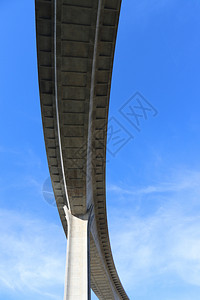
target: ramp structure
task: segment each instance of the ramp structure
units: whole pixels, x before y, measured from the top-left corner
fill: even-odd
[[[108,112],[112,69],[121,0],[35,0],[36,12],[36,26],[39,84],[44,135],[51,180],[60,217],[68,241],[67,246],[67,262],[66,267],[65,300],[83,300],[90,299],[90,286],[98,298],[107,300],[116,299],[129,299],[119,279],[114,263],[110,245],[107,222],[106,205],[105,180],[106,145]]]

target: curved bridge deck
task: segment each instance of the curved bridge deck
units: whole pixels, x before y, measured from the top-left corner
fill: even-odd
[[[129,299],[124,290],[117,273],[113,260],[109,239],[106,212],[105,177],[106,145],[107,127],[109,100],[114,53],[121,0],[56,0],[36,0],[36,23],[39,81],[42,117],[46,149],[50,173],[58,209],[64,230],[67,236],[67,224],[63,208],[65,204],[74,216],[84,215],[90,206],[94,205],[94,221],[91,229],[90,252],[91,287],[99,299]]]

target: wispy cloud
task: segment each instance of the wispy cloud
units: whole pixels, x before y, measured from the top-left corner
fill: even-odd
[[[133,217],[126,221],[119,217],[116,221],[123,225],[123,229],[116,225],[118,232],[112,232],[112,244],[120,269],[120,273],[125,279],[128,285],[139,284],[144,281],[145,278],[149,280],[154,279],[162,275],[172,273],[188,283],[200,286],[200,217],[191,217],[180,214],[179,212],[175,213],[163,210],[151,217],[143,219],[137,217]]]
[[[11,161],[13,165],[19,167],[34,167],[32,166],[39,168],[42,166],[42,162],[40,157],[39,156],[32,148],[28,147],[24,148],[26,147],[20,148],[21,147],[16,147],[10,148],[12,147],[7,147],[0,145],[0,153],[2,153],[4,159],[9,159],[9,164]]]
[[[26,188],[35,189],[36,193],[41,195],[41,190],[45,179],[48,175],[48,170],[46,165],[46,161],[42,161],[38,154],[30,148],[23,149],[19,148],[14,148],[4,147],[0,145],[0,153],[2,153],[2,168],[0,174],[0,191],[11,191],[15,190],[15,192],[20,189],[28,189]]]
[[[6,210],[0,210],[0,226],[1,230],[0,241],[0,284],[1,290],[17,292],[29,295],[34,292],[39,295],[42,295],[43,299],[62,299],[62,293],[64,282],[65,256],[65,240],[62,228],[50,223],[34,219],[29,216]]]
[[[198,186],[200,175],[199,171],[191,171],[187,170],[170,175],[171,180],[162,181],[154,186],[153,190],[143,187],[137,190],[133,187],[128,189],[118,186],[117,195],[115,188],[109,189],[116,201],[120,193],[128,193],[131,199],[137,191],[144,199],[147,195],[163,193],[166,201],[156,208],[152,214],[143,215],[133,209],[133,206],[117,208],[113,207],[108,211],[111,234],[111,243],[119,274],[126,288],[134,295],[137,289],[141,291],[144,284],[155,286],[164,284],[166,288],[182,282],[192,286],[200,287],[200,221],[198,204],[200,196],[200,190]],[[8,210],[0,210],[0,226],[1,230],[0,241],[0,289],[28,294],[35,293],[45,299],[62,299],[64,280],[65,256],[65,243],[62,228],[50,223]],[[173,299],[163,297],[162,299]]]
[[[136,194],[141,194],[141,199],[145,199],[148,194],[162,193],[162,197],[165,197],[165,201],[159,203],[153,213],[143,214],[145,209],[141,200],[140,205],[141,210],[134,211],[134,203],[131,207],[126,205],[120,210],[112,206],[108,211],[111,235],[111,243],[120,276],[125,285],[134,295],[137,289],[141,291],[144,284],[158,289],[162,286],[169,290],[173,287],[177,289],[180,284],[192,287],[200,288],[200,201],[200,189],[199,185],[200,179],[200,171],[182,171],[175,174],[171,174],[171,180],[166,183],[161,182],[151,188],[145,187],[138,190],[133,188],[126,189],[118,187],[111,187],[110,191],[113,191],[113,196],[116,202],[121,193],[129,196],[130,200]],[[182,299],[182,293],[179,289],[176,299]],[[166,298],[162,297],[162,299],[171,299],[170,297]],[[157,194],[158,199],[161,194]]]
[[[175,172],[175,174],[171,174],[169,179],[164,181],[158,182],[157,184],[153,185],[144,186],[140,188],[132,186],[132,187],[121,186],[113,184],[108,185],[107,190],[111,192],[114,192],[119,193],[123,195],[143,195],[155,193],[177,192],[178,192],[191,189],[199,189],[200,191],[199,181],[200,183],[200,172],[196,171],[185,170],[183,171]]]

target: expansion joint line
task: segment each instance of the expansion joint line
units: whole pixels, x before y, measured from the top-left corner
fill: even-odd
[[[88,124],[88,138],[87,157],[87,161],[90,163],[87,163],[87,177],[88,175],[91,179],[93,178],[92,173],[92,168],[90,168],[90,164],[92,159],[93,149],[92,145],[93,141],[93,111],[94,97],[95,79],[96,65],[97,51],[98,41],[100,22],[100,16],[101,12],[102,0],[99,0],[98,2],[97,17],[95,33],[94,49],[93,54],[92,70],[91,74],[91,78],[90,97],[89,113]]]
[[[57,11],[57,2],[58,1],[54,0],[54,67],[55,93],[56,114],[57,127],[58,139],[59,149],[61,165],[62,174],[64,187],[64,190],[66,198],[69,211],[71,212],[71,211],[68,194],[67,190],[67,186],[66,182],[64,166],[63,160],[62,147],[60,129],[59,111],[58,106],[58,97],[57,78],[57,63],[56,54],[57,56],[56,49],[56,29]]]

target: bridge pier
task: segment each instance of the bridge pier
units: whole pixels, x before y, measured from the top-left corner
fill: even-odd
[[[65,287],[64,296],[64,300],[91,300],[90,277],[90,270],[89,265],[90,255],[89,251],[90,247],[90,243],[89,238],[90,234],[91,214],[91,210],[86,214],[79,217],[72,215],[65,205],[64,209],[68,225],[67,253],[66,266]]]

